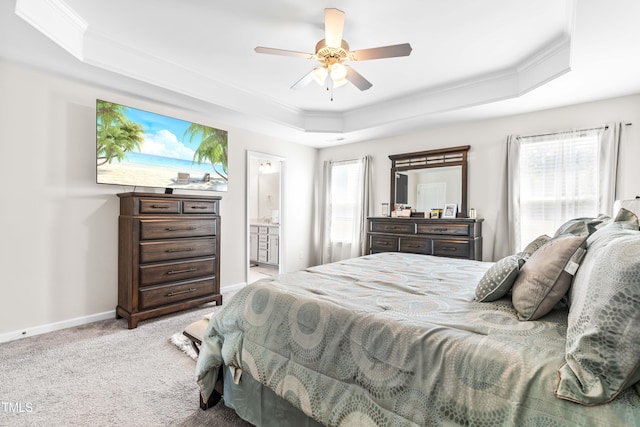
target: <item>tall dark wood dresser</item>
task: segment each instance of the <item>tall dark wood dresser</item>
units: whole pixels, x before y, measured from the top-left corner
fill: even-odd
[[[222,296],[220,292],[220,197],[133,192],[117,194],[120,199],[118,273],[118,303],[115,316],[127,319],[129,329],[136,328],[139,321],[193,307],[213,301],[222,305]]]

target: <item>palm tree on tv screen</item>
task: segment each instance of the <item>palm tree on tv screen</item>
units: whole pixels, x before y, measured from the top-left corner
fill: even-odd
[[[206,126],[194,123],[191,123],[189,127],[185,132],[183,137],[189,136],[189,142],[192,142],[194,138],[200,136],[201,142],[194,154],[193,161],[200,164],[206,161],[210,162],[215,173],[226,182],[228,181],[228,171],[227,160],[228,156],[227,131]],[[222,169],[222,172],[215,167],[218,163]]]
[[[144,130],[142,126],[128,119],[125,114],[125,107],[120,105],[102,101],[97,103],[97,166],[112,162],[115,157],[119,161],[123,160],[126,156],[126,152],[140,149],[140,145],[144,140]]]

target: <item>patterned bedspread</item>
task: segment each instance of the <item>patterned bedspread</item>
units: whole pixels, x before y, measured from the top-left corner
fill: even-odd
[[[205,398],[211,394],[219,365],[231,365],[236,381],[248,374],[324,425],[422,426],[426,425],[521,426],[619,426],[640,425],[640,384],[628,389],[609,405],[586,407],[554,397],[558,369],[564,361],[567,310],[559,307],[539,321],[520,322],[508,298],[492,303],[473,302],[475,286],[491,263],[399,253],[382,253],[315,267],[257,282],[242,289],[212,318],[204,339],[196,369],[201,390]]]

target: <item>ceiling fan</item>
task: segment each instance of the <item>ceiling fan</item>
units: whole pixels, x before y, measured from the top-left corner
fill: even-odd
[[[314,54],[259,46],[254,49],[258,53],[297,57],[318,60],[321,65],[314,68],[294,84],[291,88],[298,89],[306,86],[313,80],[328,90],[339,87],[350,82],[363,92],[373,86],[370,82],[352,68],[344,63],[348,61],[358,61],[405,56],[410,55],[412,49],[409,43],[385,46],[354,51],[350,51],[348,43],[342,38],[345,12],[334,8],[326,8],[325,13],[325,38],[319,41],[316,45]]]

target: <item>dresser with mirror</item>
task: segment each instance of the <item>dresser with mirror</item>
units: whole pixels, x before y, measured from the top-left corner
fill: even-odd
[[[467,145],[442,149],[391,155],[390,203],[391,209],[390,216],[368,217],[368,253],[387,252],[406,252],[466,259],[482,260],[482,218],[468,218],[467,193],[467,153],[471,147]],[[456,214],[449,218],[431,218],[431,212],[444,209],[445,205],[456,205]],[[404,212],[411,212],[406,216],[396,216],[398,211],[397,207],[404,208]]]

